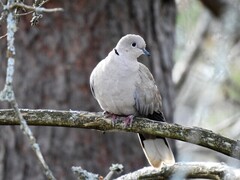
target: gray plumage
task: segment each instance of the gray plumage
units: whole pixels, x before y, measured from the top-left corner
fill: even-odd
[[[144,54],[149,55],[145,48],[146,46],[145,42],[141,36],[130,34],[121,38],[116,47],[109,53],[107,57],[100,62],[98,64],[94,69],[90,77],[90,85],[93,95],[96,99],[103,110],[118,115],[130,115],[146,117],[151,118],[149,119],[164,121],[162,110],[161,97],[152,75],[148,68],[144,65],[138,62],[137,59],[140,55]],[[145,154],[150,164],[154,167],[161,167],[162,163],[170,164],[174,164],[175,161],[171,150],[165,138],[158,137],[140,134],[139,138]]]

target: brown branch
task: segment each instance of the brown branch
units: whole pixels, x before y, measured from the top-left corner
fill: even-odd
[[[115,130],[130,132],[141,133],[145,133],[165,137],[183,141],[202,146],[216,151],[222,153],[226,155],[240,160],[240,141],[236,141],[222,136],[211,131],[197,127],[191,127],[193,128],[186,127],[176,124],[169,124],[164,122],[152,121],[148,119],[144,118],[135,118],[132,127],[125,128],[124,124],[120,121],[116,123],[114,127],[112,125],[110,119],[104,117],[102,113],[98,113],[79,111],[68,111],[46,110],[34,110],[22,109],[21,112],[29,125],[42,126],[56,126],[69,127],[80,128],[93,129],[103,131],[117,131]],[[14,110],[0,110],[0,125],[18,125],[19,121],[15,115]]]
[[[134,179],[165,179],[163,180],[172,179],[176,179],[173,177],[177,177],[177,179],[193,178],[214,179],[218,180],[223,179],[227,179],[236,180],[240,178],[240,170],[238,169],[232,168],[222,163],[199,162],[195,162],[193,163],[177,163],[172,166],[165,166],[161,169],[155,169],[151,167],[146,167],[142,169],[130,173],[122,176],[116,179],[117,180]]]

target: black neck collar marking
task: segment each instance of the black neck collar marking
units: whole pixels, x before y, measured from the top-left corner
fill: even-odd
[[[116,55],[117,54],[119,57],[119,54],[117,50],[118,49],[114,49]]]

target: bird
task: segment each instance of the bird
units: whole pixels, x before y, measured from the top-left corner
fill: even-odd
[[[156,121],[165,121],[165,119],[162,110],[162,99],[159,91],[152,74],[146,66],[138,61],[138,57],[142,55],[150,56],[150,52],[146,50],[146,44],[144,40],[140,35],[132,34],[127,34],[121,38],[115,47],[109,53],[106,58],[100,61],[93,70],[90,76],[90,88],[93,95],[102,109],[107,113],[116,116],[126,116],[128,120],[132,121],[134,117],[144,117]],[[155,168],[160,168],[164,165],[173,165],[175,162],[174,156],[167,140],[161,137],[145,134],[138,134],[141,146],[150,165]]]

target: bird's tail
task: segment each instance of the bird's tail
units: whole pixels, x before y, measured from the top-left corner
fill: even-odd
[[[146,157],[147,157],[148,161],[152,166],[156,168],[159,168],[163,165],[161,164],[172,165],[175,163],[175,159],[173,155],[172,151],[166,139],[167,138],[157,137],[152,135],[142,134],[138,134],[140,142]],[[165,120],[164,116],[162,112],[154,112],[154,113],[147,116],[146,117],[153,120],[157,121],[161,121],[164,122]]]
[[[171,165],[172,165],[176,162],[175,161],[173,154],[169,145],[166,139],[164,138],[151,136],[149,135],[138,134],[140,142],[146,157],[147,157],[147,159],[150,164],[151,165],[156,168],[161,168],[162,164]]]

